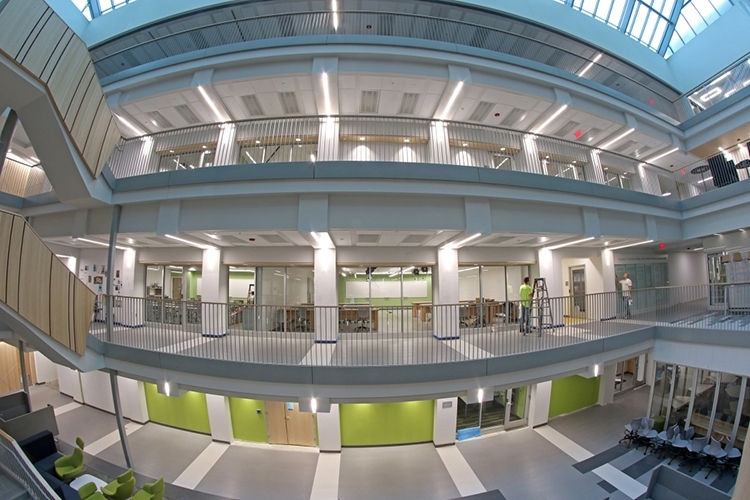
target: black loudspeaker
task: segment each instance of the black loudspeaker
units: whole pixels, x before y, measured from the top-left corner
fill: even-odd
[[[716,188],[721,187],[740,181],[733,161],[727,161],[722,153],[721,154],[708,158],[708,164],[713,177],[713,182]]]

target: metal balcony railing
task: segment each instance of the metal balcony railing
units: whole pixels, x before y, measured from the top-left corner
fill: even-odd
[[[112,299],[113,331],[108,333],[102,307],[90,332],[103,341],[134,348],[209,359],[267,364],[295,365],[373,366],[418,365],[507,356],[563,347],[622,334],[655,325],[746,331],[750,329],[750,283],[731,284],[656,288],[632,291],[630,298],[616,292],[533,300],[529,305],[528,334],[520,333],[521,301],[474,300],[445,305],[423,303],[401,306],[380,306],[367,303],[336,306],[300,305],[265,305],[172,300],[159,298],[103,297],[104,303]],[[315,348],[322,344],[330,345],[328,349]]]
[[[30,497],[34,500],[60,500],[60,498],[52,489],[36,469],[29,461],[14,439],[1,430],[0,432],[0,469],[24,487]]]
[[[675,199],[686,199],[712,189],[715,183],[705,181],[707,176],[676,173],[609,151],[602,151],[579,143],[497,127],[468,123],[397,117],[329,116],[310,116],[293,118],[275,118],[196,126],[120,141],[109,160],[109,165],[116,179],[170,171],[243,164],[250,168],[269,163],[336,161],[377,161],[382,162],[443,164],[516,171],[553,176],[607,185]],[[744,171],[738,171],[739,181],[748,177]]]
[[[609,56],[602,57],[596,49],[568,39],[561,43],[563,37],[551,33],[546,37],[534,38],[525,34],[540,31],[536,26],[527,30],[517,30],[519,22],[484,12],[478,18],[488,18],[487,25],[414,14],[361,11],[342,11],[338,12],[312,12],[272,15],[212,22],[206,25],[206,17],[190,22],[199,26],[159,36],[157,30],[123,41],[117,40],[91,50],[96,72],[103,78],[145,64],[189,53],[218,47],[235,45],[242,51],[242,45],[257,41],[298,37],[307,45],[311,41],[301,37],[324,36],[328,43],[337,41],[332,36],[361,35],[427,40],[482,49],[539,63],[594,82],[633,99],[661,113],[681,121],[686,118],[680,106],[674,105],[679,96],[677,92],[624,62]],[[577,47],[579,54],[567,48]],[[214,19],[226,19],[225,15]]]
[[[688,99],[695,112],[700,113],[730,97],[739,91],[750,85],[750,52],[737,61],[699,86],[682,96]]]

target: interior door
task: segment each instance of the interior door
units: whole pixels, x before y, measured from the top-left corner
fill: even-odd
[[[507,403],[505,415],[505,428],[510,429],[528,424],[528,412],[530,392],[527,385],[522,387],[515,388],[507,390]]]
[[[182,277],[172,277],[172,299],[177,300],[182,300]]]
[[[585,269],[584,267],[570,268],[570,294],[572,297],[572,301],[569,312],[569,316],[577,318],[586,318],[586,302]]]
[[[285,444],[303,446],[316,446],[315,438],[313,414],[309,412],[300,412],[298,403],[290,403],[270,401],[265,403],[266,407],[267,426],[269,439],[269,444]]]
[[[266,401],[265,403],[268,435],[270,444],[289,444],[288,442],[286,422],[286,402]]]

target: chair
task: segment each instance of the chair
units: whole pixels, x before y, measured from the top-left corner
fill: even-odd
[[[355,329],[356,332],[369,332],[369,325],[370,321],[368,308],[357,308],[357,320],[360,324]]]
[[[471,326],[470,325],[469,308],[466,306],[459,306],[459,314],[460,326],[465,327]]]
[[[89,482],[78,489],[78,495],[81,500],[106,500],[106,498],[101,492],[97,491],[97,485],[93,482]]]
[[[276,325],[273,331],[277,332],[281,331],[285,331],[286,323],[286,310],[283,308],[278,308],[275,312],[275,323]]]
[[[671,445],[670,450],[671,457],[668,464],[670,465],[675,458],[684,456],[690,446],[692,438],[694,434],[694,428],[692,427],[687,428],[674,439]]]
[[[664,451],[670,448],[672,443],[679,435],[679,425],[676,425],[669,427],[665,430],[660,432],[657,436],[657,446],[654,451],[659,451],[659,457],[661,458]]]
[[[626,441],[628,442],[628,449],[633,441],[638,435],[638,430],[640,430],[642,418],[637,418],[632,420],[630,424],[625,424],[625,436],[619,440],[619,443]]]
[[[742,452],[738,449],[734,447],[734,441],[728,441],[723,449],[727,454],[721,461],[722,467],[719,476],[720,478],[726,470],[729,469],[735,478],[739,468],[740,460],[742,456]]]
[[[655,450],[655,446],[658,435],[657,431],[653,429],[654,423],[654,419],[646,417],[643,417],[641,427],[638,431],[637,442],[645,445],[644,455],[646,455],[650,447]]]
[[[712,472],[715,471],[721,475],[722,461],[729,453],[723,449],[722,450],[721,442],[715,438],[711,438],[711,444],[705,447],[703,451],[707,459],[708,472],[705,477],[707,479]]]
[[[164,496],[164,481],[163,476],[156,481],[157,482],[144,484],[143,489],[134,495],[131,500],[163,500]]]
[[[305,332],[309,332],[309,321],[307,317],[307,313],[308,309],[307,307],[300,307],[297,309],[296,330],[298,331]]]
[[[135,486],[135,479],[133,476],[133,470],[130,469],[119,476],[113,481],[101,488],[101,492],[106,496],[114,500],[125,500],[132,496]]]
[[[684,461],[680,463],[680,466],[690,465],[690,471],[692,471],[693,464],[699,463],[703,457],[703,450],[708,443],[708,437],[703,437],[699,438],[696,438],[691,441],[689,446],[687,449],[687,457]]]
[[[76,447],[71,455],[64,456],[58,459],[54,463],[55,471],[57,475],[61,480],[66,481],[72,480],[81,475],[83,468],[83,452],[84,442],[80,437],[76,437]]]

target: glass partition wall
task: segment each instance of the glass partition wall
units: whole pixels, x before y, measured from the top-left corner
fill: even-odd
[[[494,392],[492,399],[481,403],[467,403],[467,397],[459,397],[457,407],[457,430],[476,428],[493,431],[503,429],[509,429],[527,424],[530,392],[526,386]]]
[[[650,405],[650,415],[655,421],[655,428],[662,430],[665,424],[672,426],[676,424],[683,428],[693,426],[696,437],[710,436],[725,443],[731,441],[737,449],[743,449],[750,418],[750,398],[747,390],[747,378],[732,374],[656,362]]]
[[[200,308],[198,303],[201,298],[201,265],[158,265],[148,264],[146,268],[146,321],[179,325],[190,324],[200,324]]]
[[[309,331],[311,326],[312,307],[314,302],[314,272],[312,267],[287,267],[266,266],[254,268],[253,290],[250,299],[254,305],[259,307],[254,307],[253,321],[245,322],[246,328],[280,332],[295,331]]]
[[[516,301],[520,299],[519,290],[524,277],[530,277],[530,266],[525,265],[517,266],[498,266],[471,265],[459,267],[459,301],[461,305],[461,323],[463,327],[478,326],[487,326],[502,320],[513,322],[517,321],[518,315],[517,307],[509,305],[508,301]]]

